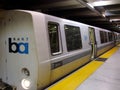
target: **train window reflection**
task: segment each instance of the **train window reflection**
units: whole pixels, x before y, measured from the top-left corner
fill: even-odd
[[[82,48],[82,43],[81,39],[80,28],[78,27],[67,25],[64,26],[66,38],[67,48],[67,50],[70,51],[76,50]]]
[[[50,22],[48,24],[48,29],[50,42],[51,53],[54,54],[58,52],[60,52],[59,38],[59,34],[58,30],[59,28],[59,24]]]

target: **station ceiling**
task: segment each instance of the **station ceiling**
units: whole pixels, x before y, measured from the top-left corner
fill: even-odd
[[[38,11],[48,14],[64,18],[80,22],[95,26],[107,29],[111,31],[113,31],[120,32],[120,0],[1,0],[0,3],[0,8],[1,12],[2,10],[19,9],[25,9],[29,10]]]

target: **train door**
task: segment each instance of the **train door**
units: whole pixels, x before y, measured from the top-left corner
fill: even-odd
[[[91,27],[89,27],[89,37],[91,48],[91,59],[94,59],[96,57],[97,53],[97,46],[95,34],[95,29]]]

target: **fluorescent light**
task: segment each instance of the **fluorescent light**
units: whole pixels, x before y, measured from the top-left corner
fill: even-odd
[[[94,6],[101,6],[108,5],[112,3],[112,1],[96,1],[91,4]]]
[[[104,13],[101,15],[104,17],[106,17]]]
[[[120,19],[109,19],[112,21],[119,21]]]
[[[92,4],[88,3],[86,4],[92,8],[94,8],[94,6]]]
[[[109,21],[112,22],[111,18]]]

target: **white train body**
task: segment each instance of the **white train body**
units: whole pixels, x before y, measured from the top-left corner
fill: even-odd
[[[111,41],[101,43],[100,32],[101,31],[106,31],[107,33],[111,31],[103,29],[76,22],[48,15],[43,14],[38,12],[28,11],[19,10],[15,10],[13,11],[8,11],[4,13],[7,13],[3,17],[3,19],[0,26],[1,27],[0,34],[0,79],[4,82],[14,87],[16,87],[16,90],[36,90],[41,89],[45,87],[55,81],[64,76],[83,65],[91,60],[91,58],[94,58],[108,50],[114,46],[114,42],[113,38]],[[75,43],[76,45],[70,42],[71,37],[67,38],[66,35],[72,34],[67,30],[70,28],[75,29],[77,34],[78,29],[80,29],[79,35],[80,33],[81,37],[76,34],[77,35],[73,37],[79,37],[81,42]],[[55,33],[57,32],[58,38],[58,39],[53,38],[53,39],[58,40],[58,44],[56,44],[56,46],[57,50],[55,50],[52,46],[53,50],[51,50],[51,45],[52,41],[50,41],[50,37],[51,33]],[[95,38],[93,39],[96,41],[92,42],[90,41],[90,33],[89,29],[94,29]],[[74,48],[70,49],[70,44],[69,47],[66,41],[66,40],[70,40],[67,42],[73,44]],[[92,44],[93,43],[96,45],[93,45],[95,50],[92,50]],[[48,29],[53,30],[53,31],[49,32]],[[73,42],[77,42],[78,41],[72,40]],[[58,31],[55,31],[57,27]],[[65,34],[65,30],[66,28],[66,32]],[[55,42],[57,41],[53,41],[53,43]],[[80,47],[77,45],[81,45]]]

